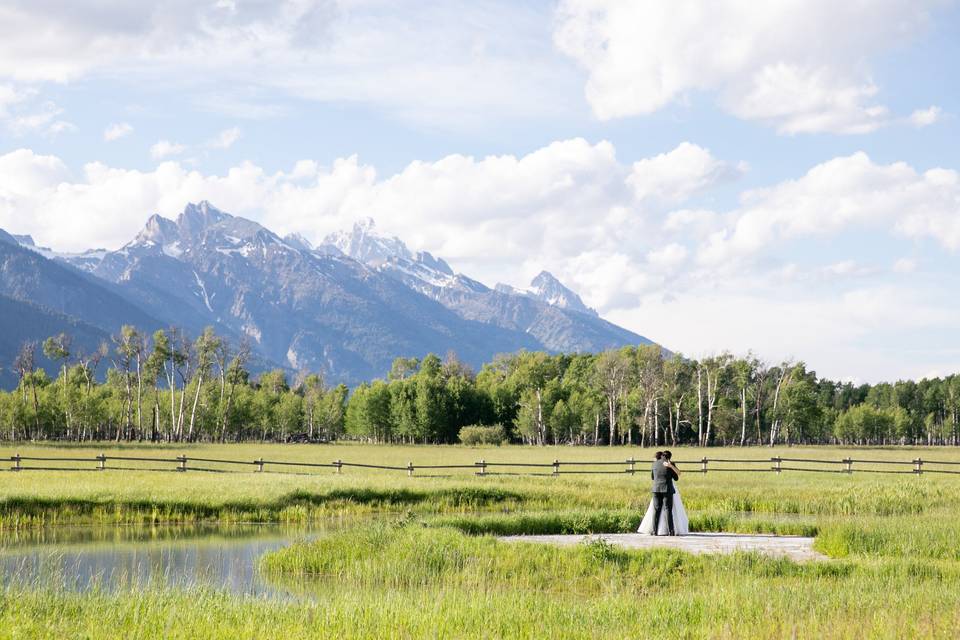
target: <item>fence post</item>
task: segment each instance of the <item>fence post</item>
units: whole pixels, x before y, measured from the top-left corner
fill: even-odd
[[[914,473],[919,475],[923,473],[922,468],[923,463],[922,459],[918,457],[914,462],[915,467],[914,469]]]
[[[773,470],[779,475],[781,472],[781,465],[782,459],[779,457],[774,457],[770,459],[774,464]]]
[[[631,475],[635,473],[635,459],[631,457],[631,458],[626,461],[629,465],[628,473],[632,474]]]
[[[843,460],[843,462],[845,466],[845,472],[848,474],[852,474],[852,466],[853,460],[849,458]]]
[[[704,456],[701,461],[701,470],[703,474],[707,474],[707,467],[708,459]]]
[[[477,475],[485,476],[486,474],[486,469],[487,463],[486,465],[485,459],[481,459],[478,464],[480,470]]]
[[[98,465],[98,470],[102,472],[105,468],[105,463],[106,459],[105,455],[101,452],[97,457]]]
[[[11,457],[15,464],[12,470],[15,471],[22,471],[21,462],[21,457],[19,453],[16,453],[15,456]]]
[[[181,472],[185,472],[187,469],[187,456],[178,456],[177,459],[179,461],[179,465],[177,471]]]
[[[264,466],[264,462],[262,456],[255,461],[255,463],[257,466],[257,472],[263,472]]]
[[[342,466],[342,461],[341,459],[337,459],[334,463],[336,467],[336,472],[337,474],[341,474]]]
[[[412,477],[414,474],[414,467],[412,461],[409,461],[408,464],[407,469],[408,473],[408,477]]]
[[[559,460],[555,459],[553,462],[553,475],[554,477],[559,476],[560,471],[559,470],[560,464]]]

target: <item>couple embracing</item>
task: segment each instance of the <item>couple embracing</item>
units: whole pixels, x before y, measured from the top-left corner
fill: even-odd
[[[668,451],[657,451],[651,471],[651,478],[653,482],[652,491],[653,496],[646,513],[638,529],[638,533],[649,535],[683,535],[689,533],[688,519],[684,509],[680,495],[674,484],[679,479],[680,471],[672,461],[672,453]]]

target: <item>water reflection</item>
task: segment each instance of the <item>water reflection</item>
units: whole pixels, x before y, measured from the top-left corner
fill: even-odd
[[[99,527],[92,526],[58,527],[0,534],[0,583],[72,590],[139,588],[162,586],[173,587],[211,587],[252,596],[290,596],[290,590],[267,581],[256,569],[257,561],[266,552],[346,526],[356,524],[356,519],[339,519],[322,522],[309,528],[283,525],[165,526]]]

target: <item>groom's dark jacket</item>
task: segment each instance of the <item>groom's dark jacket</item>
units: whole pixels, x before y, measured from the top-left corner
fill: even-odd
[[[651,479],[653,480],[652,493],[657,493],[674,494],[675,490],[673,486],[672,480],[678,480],[678,476],[675,471],[665,466],[662,460],[655,460],[652,467],[651,474]]]

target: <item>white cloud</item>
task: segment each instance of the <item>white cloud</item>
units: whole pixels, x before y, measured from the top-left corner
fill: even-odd
[[[684,262],[689,252],[686,247],[677,243],[671,243],[652,251],[647,254],[647,262],[655,268],[670,270],[678,266]]]
[[[93,7],[72,3],[7,2],[0,9],[0,76],[23,82],[65,82],[104,72],[146,83],[161,80],[167,85],[188,86],[202,108],[239,117],[271,117],[283,112],[285,98],[379,106],[394,116],[433,126],[463,127],[494,117],[544,117],[572,109],[566,96],[577,94],[576,80],[568,62],[557,57],[548,37],[549,9],[501,0],[442,3],[395,3],[384,0],[279,0],[275,2],[212,3],[189,0],[161,0],[147,3],[106,0]]]
[[[119,123],[114,123],[110,125],[104,130],[103,137],[105,141],[114,141],[126,136],[127,136],[133,132],[133,127],[128,123],[123,122]]]
[[[11,84],[0,84],[0,117],[5,117],[10,107],[26,100],[35,95],[35,90],[19,88]]]
[[[498,280],[521,286],[546,265],[576,287],[588,288],[593,304],[609,304],[654,283],[657,279],[635,278],[624,288],[623,278],[607,277],[618,264],[636,273],[659,246],[656,207],[637,204],[629,178],[635,175],[634,167],[618,160],[612,144],[574,139],[554,143],[523,156],[502,155],[479,158],[453,154],[433,162],[414,162],[392,176],[380,177],[372,166],[362,164],[356,157],[344,158],[325,168],[310,160],[298,161],[289,172],[268,173],[254,164],[244,163],[219,176],[188,170],[179,162],[162,162],[155,170],[146,172],[112,168],[96,162],[85,165],[83,178],[67,183],[54,181],[10,202],[6,213],[0,213],[0,227],[33,215],[33,233],[47,245],[72,250],[104,245],[116,248],[133,237],[151,211],[175,217],[186,202],[207,199],[228,211],[255,218],[281,233],[299,232],[315,242],[363,217],[372,216],[384,232],[402,236],[414,249],[427,249],[448,259],[458,269],[492,284]],[[700,188],[704,179],[701,171],[688,172],[694,185],[685,189],[676,173],[664,173],[670,185],[660,190],[649,175],[646,182],[653,193],[670,193],[673,201]],[[680,245],[653,254],[652,259],[665,265],[680,258]],[[153,151],[162,156],[183,146],[168,142]]]
[[[739,0],[679,0],[669,3],[622,0],[563,0],[559,6],[554,40],[558,48],[587,70],[586,97],[598,118],[607,119],[651,113],[680,100],[693,91],[715,92],[722,107],[738,117],[766,122],[784,133],[818,132],[863,133],[891,123],[887,108],[873,101],[878,90],[869,73],[869,58],[912,38],[930,23],[929,12],[944,4],[939,0],[894,0],[884,3],[838,3],[831,0],[818,0],[750,3]]]
[[[219,175],[205,174],[168,160],[145,172],[89,163],[73,178],[61,160],[22,149],[0,156],[0,228],[32,234],[42,243],[63,250],[121,246],[135,235],[151,212],[175,217],[187,201],[210,200],[225,210],[258,220],[279,233],[300,232],[314,243],[361,218],[372,215],[383,232],[400,236],[415,250],[424,249],[448,259],[455,268],[492,285],[497,280],[522,287],[540,268],[548,268],[607,316],[684,353],[753,348],[770,358],[798,354],[827,375],[873,379],[951,367],[944,352],[934,349],[904,358],[905,344],[922,351],[924,337],[960,331],[960,302],[954,302],[955,276],[948,272],[911,275],[907,281],[877,266],[876,253],[821,258],[816,241],[850,232],[863,242],[923,239],[948,251],[960,250],[960,179],[953,170],[935,169],[921,173],[902,163],[878,165],[863,154],[834,159],[793,180],[745,193],[740,207],[721,213],[700,209],[669,209],[654,198],[637,199],[631,179],[636,165],[619,160],[611,143],[576,139],[556,142],[522,156],[448,156],[432,162],[419,161],[385,177],[353,155],[326,166],[305,158],[286,171],[271,173],[252,163],[243,163]],[[696,194],[704,172],[689,171],[690,188],[679,188],[675,172],[662,172],[664,185],[649,184],[649,193]],[[808,241],[800,254],[784,249]],[[899,261],[893,269],[908,272],[908,263]]]
[[[913,112],[909,118],[910,123],[919,128],[931,125],[939,121],[942,115],[942,109],[937,106],[932,106],[926,109],[918,109]]]
[[[220,132],[217,137],[208,143],[207,147],[218,149],[228,149],[241,138],[241,131],[237,126]]]
[[[52,189],[69,178],[70,174],[66,166],[60,158],[50,155],[39,155],[28,149],[18,149],[0,156],[0,207],[5,200],[14,207],[21,198],[27,198],[44,189]],[[13,222],[15,217],[11,214],[6,221]],[[10,212],[15,215],[15,209]]]
[[[76,126],[69,122],[60,118],[64,111],[51,101],[46,101],[38,105],[23,102],[35,93],[31,90],[8,96],[8,104],[21,103],[18,109],[13,112],[5,113],[3,109],[5,105],[0,104],[0,118],[4,119],[7,127],[12,134],[18,137],[36,133],[49,137],[54,137],[61,133],[76,130]]]
[[[911,238],[931,238],[949,250],[960,249],[960,174],[955,170],[933,169],[920,173],[905,163],[899,162],[887,165],[876,164],[863,152],[817,164],[801,178],[744,194],[741,207],[729,214],[730,223],[712,234],[699,253],[700,262],[714,265],[733,264],[774,248],[787,239],[814,236],[829,236],[851,228],[890,231]]]
[[[734,165],[718,160],[706,149],[688,142],[683,142],[672,151],[635,162],[627,182],[634,190],[635,197],[639,200],[654,198],[663,202],[673,203],[685,201],[691,196],[720,182],[735,179],[744,173],[747,167],[745,163]]]
[[[151,157],[155,159],[162,159],[168,157],[182,154],[187,148],[185,145],[173,142],[163,139],[151,146],[150,151]]]

